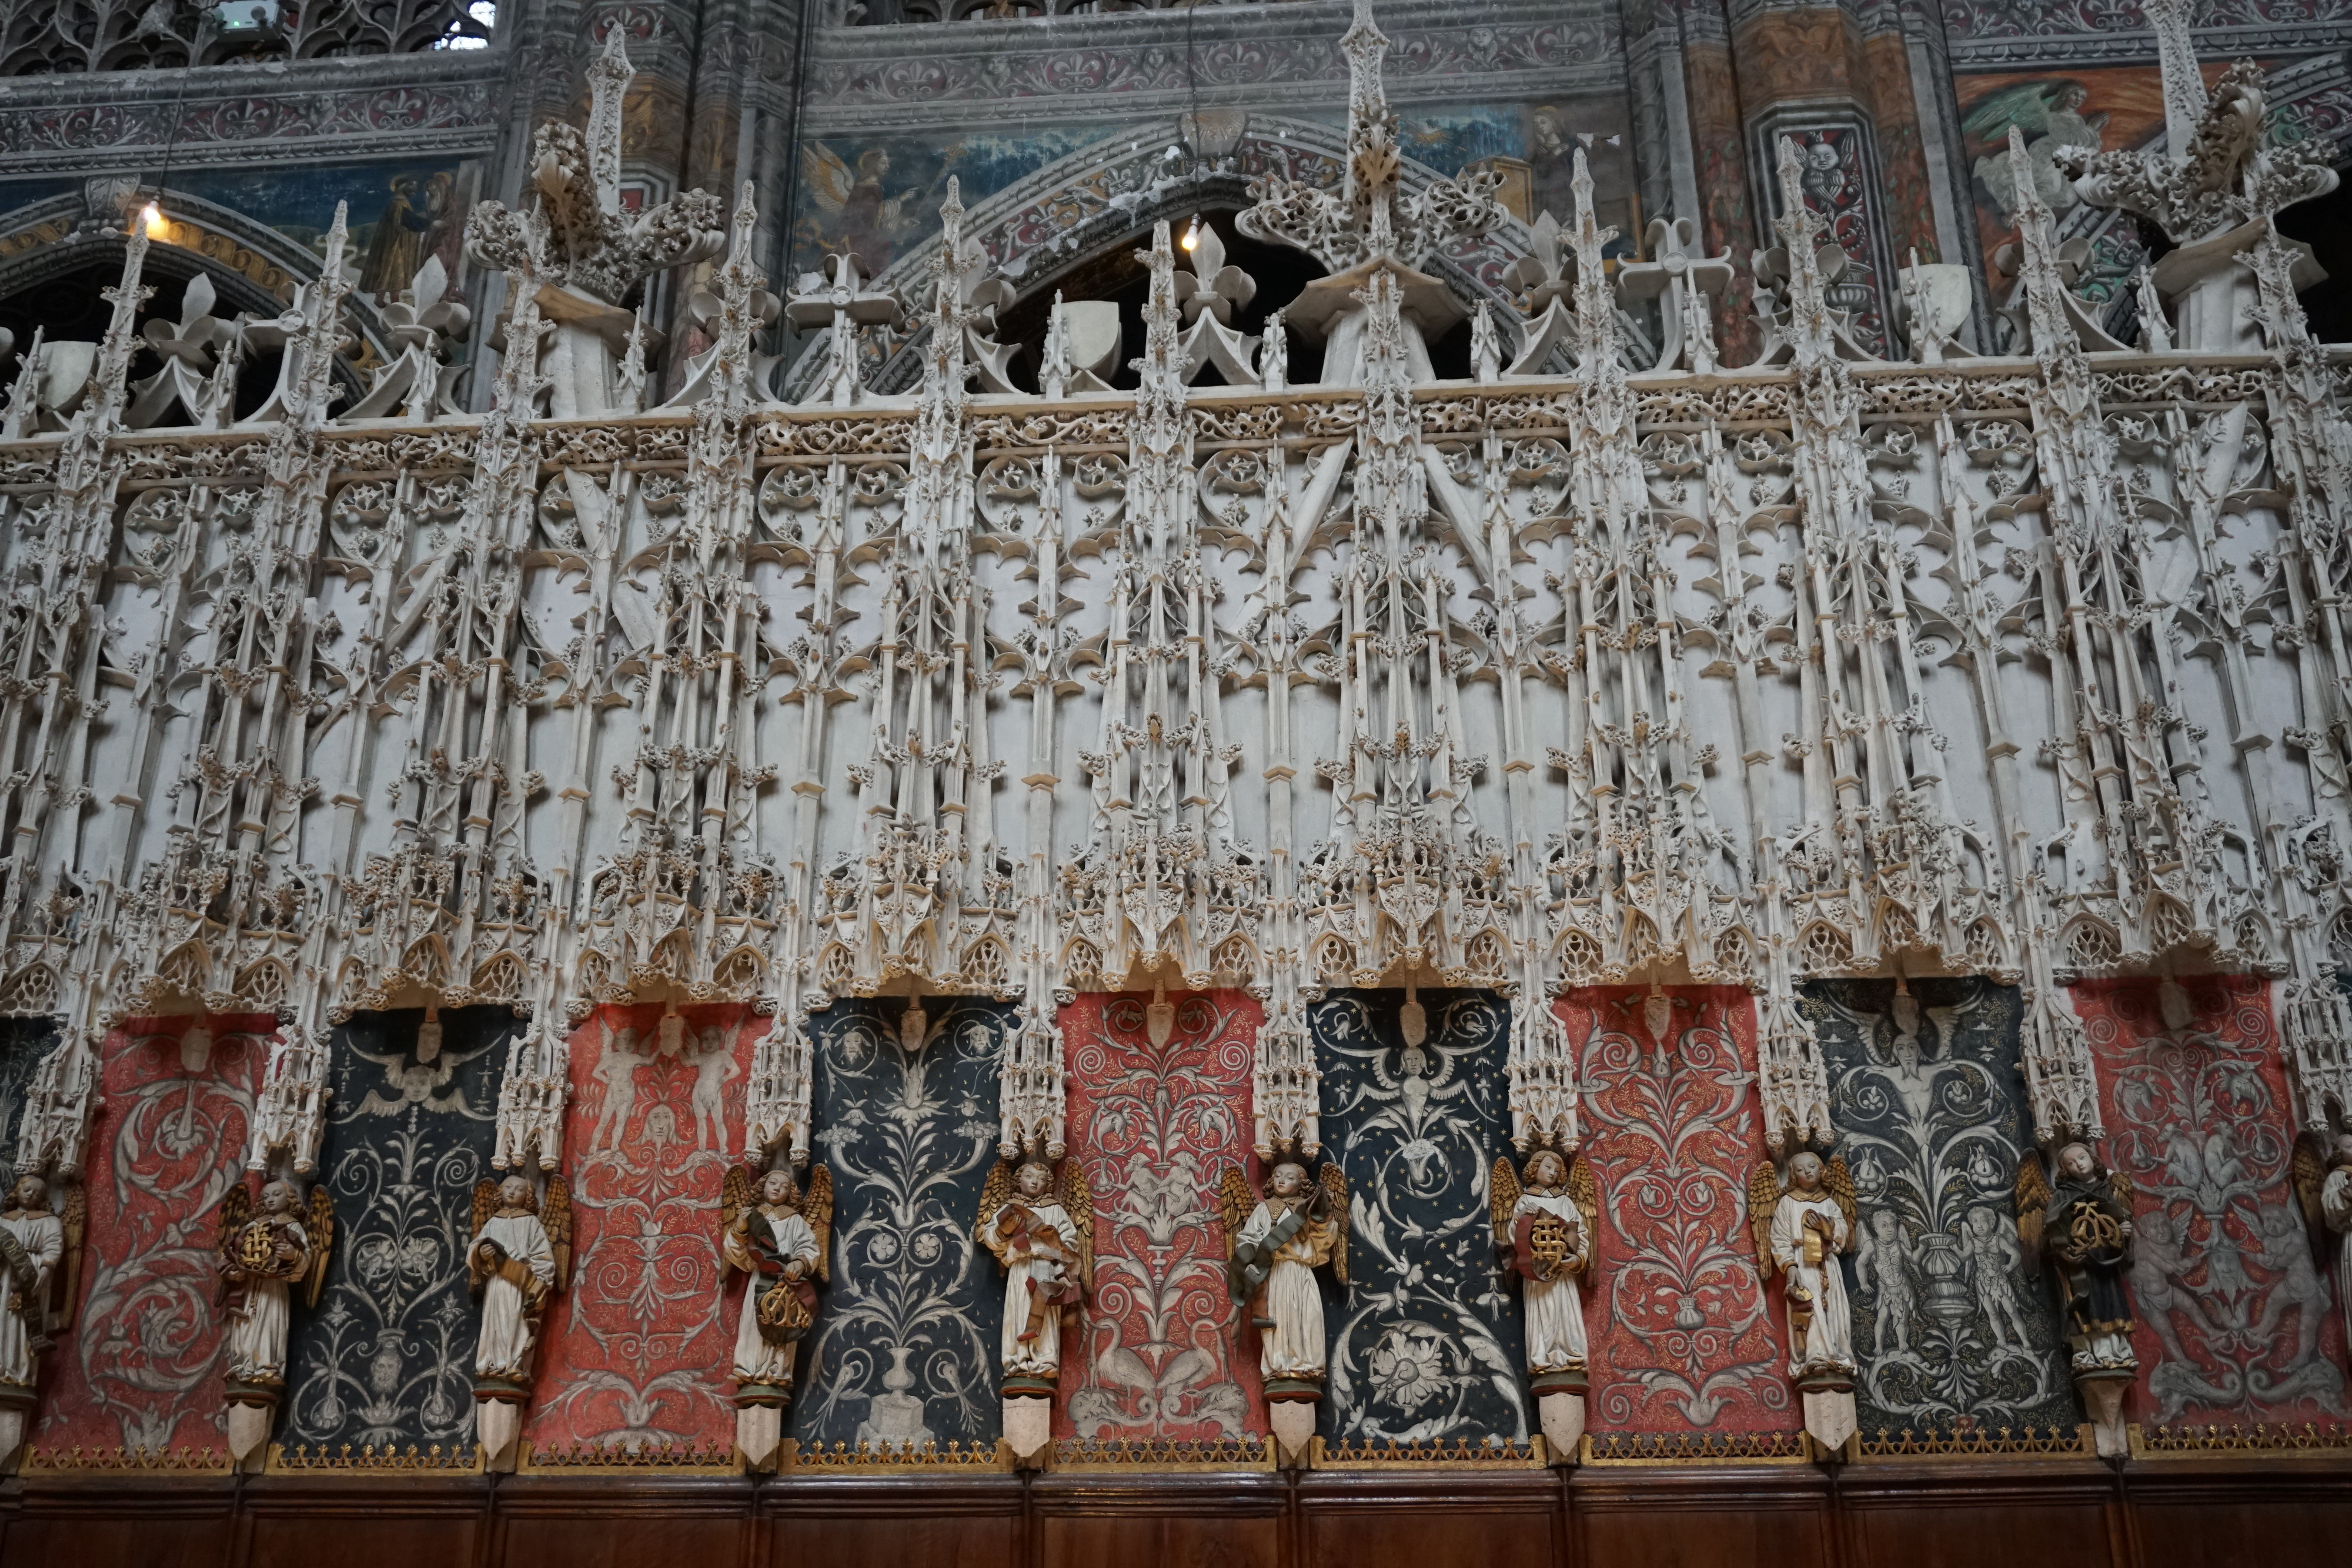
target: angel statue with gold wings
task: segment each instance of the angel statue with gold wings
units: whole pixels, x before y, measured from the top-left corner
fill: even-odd
[[[474,1189],[467,1266],[470,1288],[483,1299],[476,1362],[477,1396],[492,1398],[501,1392],[528,1396],[541,1321],[550,1297],[562,1287],[568,1270],[571,1223],[568,1191],[561,1176],[550,1177],[543,1207],[529,1176],[516,1172],[498,1181],[484,1177]]]
[[[2293,1180],[2311,1239],[2315,1261],[2325,1267],[2332,1263],[2337,1309],[2343,1316],[2348,1334],[2352,1334],[2352,1245],[2347,1245],[2347,1235],[2352,1235],[2352,1132],[2336,1132],[2330,1139],[2309,1134],[2297,1142],[2292,1162]]]
[[[2131,1372],[2137,1365],[2130,1338],[2134,1324],[2126,1274],[2131,1264],[2134,1229],[2127,1179],[2104,1171],[2095,1154],[2084,1143],[2072,1141],[2056,1151],[2056,1183],[2048,1178],[2040,1155],[2029,1154],[2021,1161],[2016,1189],[2020,1241],[2029,1268],[2057,1265],[2076,1377]]]
[[[814,1325],[816,1305],[814,1282],[829,1280],[827,1260],[834,1199],[830,1172],[822,1164],[812,1168],[804,1193],[788,1166],[760,1174],[741,1166],[728,1171],[722,1195],[722,1252],[725,1265],[750,1277],[740,1307],[733,1364],[739,1406],[782,1406],[789,1401],[793,1382],[795,1346]]]
[[[1850,1308],[1837,1256],[1853,1250],[1856,1239],[1854,1186],[1842,1155],[1825,1161],[1813,1151],[1801,1150],[1788,1160],[1785,1183],[1779,1178],[1769,1158],[1759,1161],[1750,1179],[1750,1222],[1759,1260],[1768,1278],[1777,1272],[1783,1277],[1790,1334],[1790,1376],[1805,1392],[1850,1390],[1856,1367]]]
[[[1094,1218],[1089,1187],[1076,1160],[1063,1160],[1060,1179],[1044,1160],[1000,1160],[982,1188],[976,1237],[1004,1267],[1006,1279],[1000,1350],[1005,1396],[1052,1395],[1057,1385],[1064,1318],[1075,1317],[1092,1285]]]
[[[1337,1282],[1347,1284],[1349,1189],[1339,1166],[1326,1162],[1313,1179],[1300,1158],[1278,1155],[1262,1198],[1254,1193],[1241,1170],[1228,1167],[1220,1183],[1220,1209],[1228,1239],[1230,1299],[1248,1307],[1261,1337],[1261,1368],[1267,1397],[1274,1400],[1319,1399],[1327,1371],[1327,1348],[1322,1300],[1313,1270],[1328,1265]]]
[[[257,1208],[243,1182],[232,1185],[221,1202],[217,1268],[224,1290],[229,1293],[228,1380],[233,1402],[273,1405],[283,1385],[290,1318],[290,1290],[298,1283],[306,1287],[305,1305],[315,1305],[327,1269],[334,1230],[332,1204],[323,1186],[313,1186],[306,1213],[292,1183],[276,1178],[261,1186]]]
[[[1492,1174],[1490,1200],[1495,1245],[1521,1282],[1524,1305],[1526,1367],[1535,1394],[1581,1393],[1587,1387],[1587,1343],[1580,1286],[1592,1272],[1599,1200],[1597,1185],[1589,1161],[1539,1145],[1525,1162],[1524,1183],[1507,1157],[1497,1158]]]

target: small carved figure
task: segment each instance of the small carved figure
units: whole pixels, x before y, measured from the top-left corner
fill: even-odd
[[[1064,1160],[1058,1193],[1054,1169],[1044,1162],[1000,1160],[984,1186],[978,1213],[977,1238],[1007,1270],[1000,1351],[1006,1393],[1052,1392],[1058,1375],[1064,1318],[1076,1315],[1092,1282],[1093,1210],[1087,1184],[1077,1162]]]
[[[474,1190],[472,1238],[467,1259],[470,1286],[483,1300],[476,1363],[477,1383],[528,1390],[541,1316],[551,1294],[562,1288],[568,1273],[570,1230],[569,1194],[561,1177],[550,1178],[543,1216],[530,1177],[516,1173],[496,1182],[485,1177]]]
[[[257,1209],[242,1183],[232,1186],[221,1203],[217,1269],[224,1287],[231,1292],[227,1347],[229,1381],[263,1392],[282,1387],[290,1319],[290,1289],[299,1282],[306,1286],[305,1305],[314,1305],[324,1279],[335,1227],[331,1203],[324,1186],[313,1186],[306,1216],[292,1183],[272,1179],[262,1186]]]
[[[829,1170],[822,1165],[813,1167],[804,1194],[788,1166],[760,1175],[746,1166],[731,1169],[726,1177],[722,1205],[722,1249],[725,1266],[749,1275],[739,1314],[733,1368],[740,1404],[780,1404],[788,1401],[793,1382],[795,1346],[814,1325],[816,1305],[814,1281],[827,1281],[833,1193]]]
[[[69,1192],[68,1218],[62,1221],[50,1206],[46,1182],[37,1175],[26,1175],[15,1184],[12,1205],[0,1217],[0,1403],[30,1399],[39,1356],[47,1347],[51,1333],[66,1326],[77,1293],[81,1226],[78,1188]]]
[[[2129,1372],[2137,1364],[2129,1340],[2135,1325],[2125,1276],[2132,1262],[2134,1228],[2127,1178],[2105,1172],[2089,1145],[2077,1142],[2065,1145],[2056,1153],[2057,1178],[2053,1187],[2037,1154],[2021,1161],[2017,1190],[2019,1238],[2027,1261],[2037,1265],[2045,1254],[2057,1267],[2069,1322],[2073,1368],[2077,1374]]]
[[[1337,1282],[1347,1283],[1348,1185],[1339,1166],[1327,1162],[1316,1179],[1297,1158],[1284,1157],[1273,1167],[1263,1198],[1253,1193],[1241,1170],[1229,1167],[1220,1184],[1220,1208],[1228,1239],[1230,1298],[1248,1306],[1261,1335],[1261,1368],[1269,1397],[1318,1398],[1328,1368],[1322,1298],[1312,1270],[1328,1265]]]
[[[1857,1234],[1856,1282],[1865,1290],[1874,1289],[1874,1354],[1883,1355],[1890,1352],[1909,1353],[1911,1322],[1917,1311],[1917,1283],[1911,1256],[1911,1241],[1903,1229],[1899,1215],[1893,1208],[1884,1207],[1874,1210]]]
[[[2323,1265],[2331,1263],[2337,1305],[2346,1321],[2347,1338],[2352,1338],[2352,1248],[2345,1239],[2352,1233],[2352,1132],[2339,1132],[2324,1150],[2319,1140],[2308,1137],[2298,1142],[2292,1166],[2294,1182],[2311,1239],[2315,1259]]]
[[[1833,1259],[1853,1248],[1855,1207],[1852,1178],[1842,1155],[1825,1162],[1811,1151],[1801,1151],[1789,1160],[1785,1186],[1777,1178],[1770,1160],[1759,1161],[1750,1180],[1750,1221],[1759,1260],[1768,1272],[1778,1270],[1784,1277],[1790,1333],[1790,1375],[1802,1385],[1846,1388],[1855,1369],[1850,1311],[1842,1271]]]
[[[1984,1309],[1995,1348],[2026,1350],[2031,1344],[2016,1288],[2024,1269],[2015,1231],[2002,1223],[1991,1207],[1976,1206],[1969,1210],[1959,1239],[1970,1288]]]
[[[1497,1158],[1492,1176],[1490,1200],[1495,1243],[1521,1281],[1524,1306],[1526,1366],[1537,1393],[1580,1391],[1586,1385],[1587,1343],[1580,1285],[1591,1273],[1600,1197],[1590,1162],[1539,1146],[1526,1160],[1524,1187],[1507,1158]]]

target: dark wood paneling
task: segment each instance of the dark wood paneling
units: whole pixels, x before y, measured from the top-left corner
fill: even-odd
[[[498,1561],[506,1568],[732,1568],[745,1561],[752,1524],[748,1517],[669,1512],[598,1517],[553,1517],[535,1512],[501,1520]]]
[[[2074,1565],[2105,1563],[2113,1560],[2106,1511],[2099,1506],[2021,1506],[2013,1503],[1993,1502],[1937,1507],[1884,1506],[1853,1510],[1853,1535],[1861,1550],[1860,1562],[1909,1568],[1991,1568],[2037,1558]]]
[[[1018,1565],[1022,1520],[1016,1514],[957,1514],[929,1511],[910,1494],[881,1514],[803,1513],[787,1507],[778,1510],[768,1524],[772,1533],[772,1562],[777,1568],[997,1568]]]
[[[2135,1523],[2142,1562],[2153,1568],[2278,1568],[2282,1564],[2341,1564],[2352,1562],[2352,1477],[2336,1480],[2333,1496],[2290,1496],[2236,1501],[2220,1496],[2190,1502],[2138,1500]]]
[[[1561,1525],[1558,1481],[1549,1471],[1475,1474],[1455,1478],[1412,1473],[1339,1472],[1309,1475],[1299,1482],[1300,1568],[1434,1568],[1440,1564],[1475,1564],[1478,1568],[1552,1568],[1559,1553]]]
[[[29,1510],[10,1522],[5,1542],[5,1562],[14,1564],[68,1565],[72,1568],[222,1568],[230,1562],[235,1521],[224,1512],[192,1518],[110,1509],[92,1497],[70,1512]]]
[[[1819,1568],[1833,1561],[1831,1503],[1820,1472],[1795,1468],[1780,1470],[1744,1472],[1678,1472],[1669,1469],[1580,1471],[1572,1485],[1570,1523],[1576,1562],[1600,1568],[1636,1563],[1645,1568]]]
[[[479,1511],[465,1515],[405,1516],[392,1510],[383,1500],[353,1499],[342,1509],[297,1513],[256,1511],[251,1519],[245,1561],[248,1568],[341,1568],[355,1544],[362,1544],[370,1567],[374,1563],[433,1563],[462,1568],[475,1562],[478,1537],[488,1522]],[[362,1533],[355,1538],[351,1507],[367,1509]]]

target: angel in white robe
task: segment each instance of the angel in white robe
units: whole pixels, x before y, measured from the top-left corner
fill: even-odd
[[[790,1169],[771,1170],[759,1179],[756,1203],[751,1202],[749,1175],[739,1170],[730,1180],[737,1207],[722,1227],[722,1249],[727,1264],[751,1276],[740,1300],[732,1374],[741,1391],[769,1390],[788,1394],[793,1383],[795,1346],[814,1322],[815,1298],[813,1281],[824,1276],[824,1240],[818,1233],[831,1211],[830,1179],[821,1165],[813,1172],[809,1197],[804,1200]]]
[[[26,1176],[16,1184],[13,1206],[0,1217],[0,1232],[8,1239],[0,1245],[0,1388],[32,1389],[37,1358],[47,1344],[47,1321],[53,1280],[66,1251],[61,1219],[49,1208],[46,1183],[37,1176]]]
[[[1063,1312],[1076,1308],[1083,1298],[1085,1252],[1078,1226],[1066,1206],[1053,1195],[1053,1171],[1041,1161],[1022,1163],[1008,1185],[993,1176],[981,1205],[980,1239],[1007,1270],[999,1354],[1005,1376],[1052,1379],[1059,1374]]]
[[[495,1211],[479,1218],[468,1251],[468,1274],[483,1300],[476,1363],[478,1379],[527,1384],[543,1307],[558,1279],[555,1249],[547,1227],[538,1212],[530,1180],[520,1175],[508,1176],[497,1189]]]
[[[274,1179],[262,1186],[257,1212],[233,1226],[224,1225],[221,1270],[224,1281],[236,1292],[229,1309],[228,1374],[233,1381],[265,1386],[282,1385],[290,1322],[290,1285],[310,1273],[314,1254],[311,1236],[299,1217],[293,1186]]]
[[[1824,1163],[1811,1152],[1801,1152],[1789,1162],[1787,1186],[1773,1207],[1769,1230],[1769,1257],[1784,1275],[1790,1318],[1790,1376],[1800,1378],[1851,1374],[1855,1368],[1850,1309],[1837,1257],[1853,1245],[1853,1225],[1844,1197],[1826,1189]]]
[[[1328,1356],[1322,1300],[1314,1270],[1328,1264],[1343,1285],[1346,1278],[1346,1203],[1344,1181],[1335,1166],[1327,1165],[1322,1185],[1311,1181],[1303,1165],[1286,1160],[1274,1167],[1266,1192],[1232,1239],[1228,1289],[1235,1302],[1254,1302],[1253,1316],[1261,1336],[1261,1372],[1266,1380],[1319,1384],[1327,1375]],[[1232,1171],[1227,1177],[1228,1199],[1241,1175]]]
[[[1589,1271],[1594,1253],[1591,1207],[1598,1193],[1575,1190],[1568,1160],[1552,1149],[1539,1148],[1528,1159],[1523,1189],[1507,1159],[1497,1160],[1492,1181],[1493,1221],[1496,1244],[1521,1282],[1525,1323],[1526,1369],[1538,1378],[1585,1372],[1589,1350],[1579,1280]]]

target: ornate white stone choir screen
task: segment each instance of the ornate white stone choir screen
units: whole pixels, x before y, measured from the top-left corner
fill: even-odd
[[[0,1239],[0,1444],[220,1442],[237,1465],[280,1443],[428,1430],[509,1469],[572,1432],[732,1437],[725,1461],[774,1469],[800,1446],[965,1443],[1033,1461],[1053,1440],[1136,1430],[1292,1463],[1361,1442],[1490,1441],[1531,1462],[1577,1460],[1587,1423],[1642,1434],[1654,1400],[1746,1452],[1854,1452],[1895,1426],[1955,1444],[1998,1424],[2113,1454],[2188,1410],[2342,1416],[2352,1220],[2352,360],[2313,340],[2296,296],[2316,269],[2272,218],[2336,175],[2266,132],[2262,73],[2164,51],[2168,152],[2059,155],[2082,201],[2137,213],[2172,246],[2140,278],[2141,340],[2113,341],[2079,298],[2014,131],[2013,356],[1971,353],[1959,267],[1901,271],[1902,361],[1867,352],[1824,290],[1839,264],[1783,142],[1774,246],[1750,258],[1696,254],[1689,222],[1652,225],[1642,261],[1607,263],[1580,154],[1575,210],[1517,224],[1482,174],[1437,179],[1402,155],[1381,87],[1386,40],[1359,5],[1345,148],[1302,177],[1264,172],[1235,226],[1322,269],[1257,336],[1233,325],[1255,288],[1207,224],[1152,225],[1135,392],[1102,310],[1056,307],[1030,396],[996,324],[1015,298],[948,195],[920,298],[879,290],[843,255],[781,301],[753,268],[751,198],[621,202],[622,29],[609,32],[586,128],[542,127],[528,205],[475,209],[468,244],[507,279],[494,408],[453,413],[438,261],[390,312],[400,347],[339,414],[344,231],[281,319],[222,320],[194,287],[153,377],[130,377],[150,240],[132,226],[102,342],[23,344],[0,439],[0,923],[16,1161]],[[701,261],[698,352],[654,409],[635,285]],[[1752,277],[1763,354],[1727,367],[1715,343],[1736,270]],[[906,323],[919,389],[873,392],[864,334]],[[758,347],[783,312],[825,336],[787,373]],[[283,350],[275,393],[234,417],[241,355]],[[1466,319],[1473,376],[1436,380],[1429,343]],[[1290,384],[1288,332],[1322,346],[1320,380]]]

